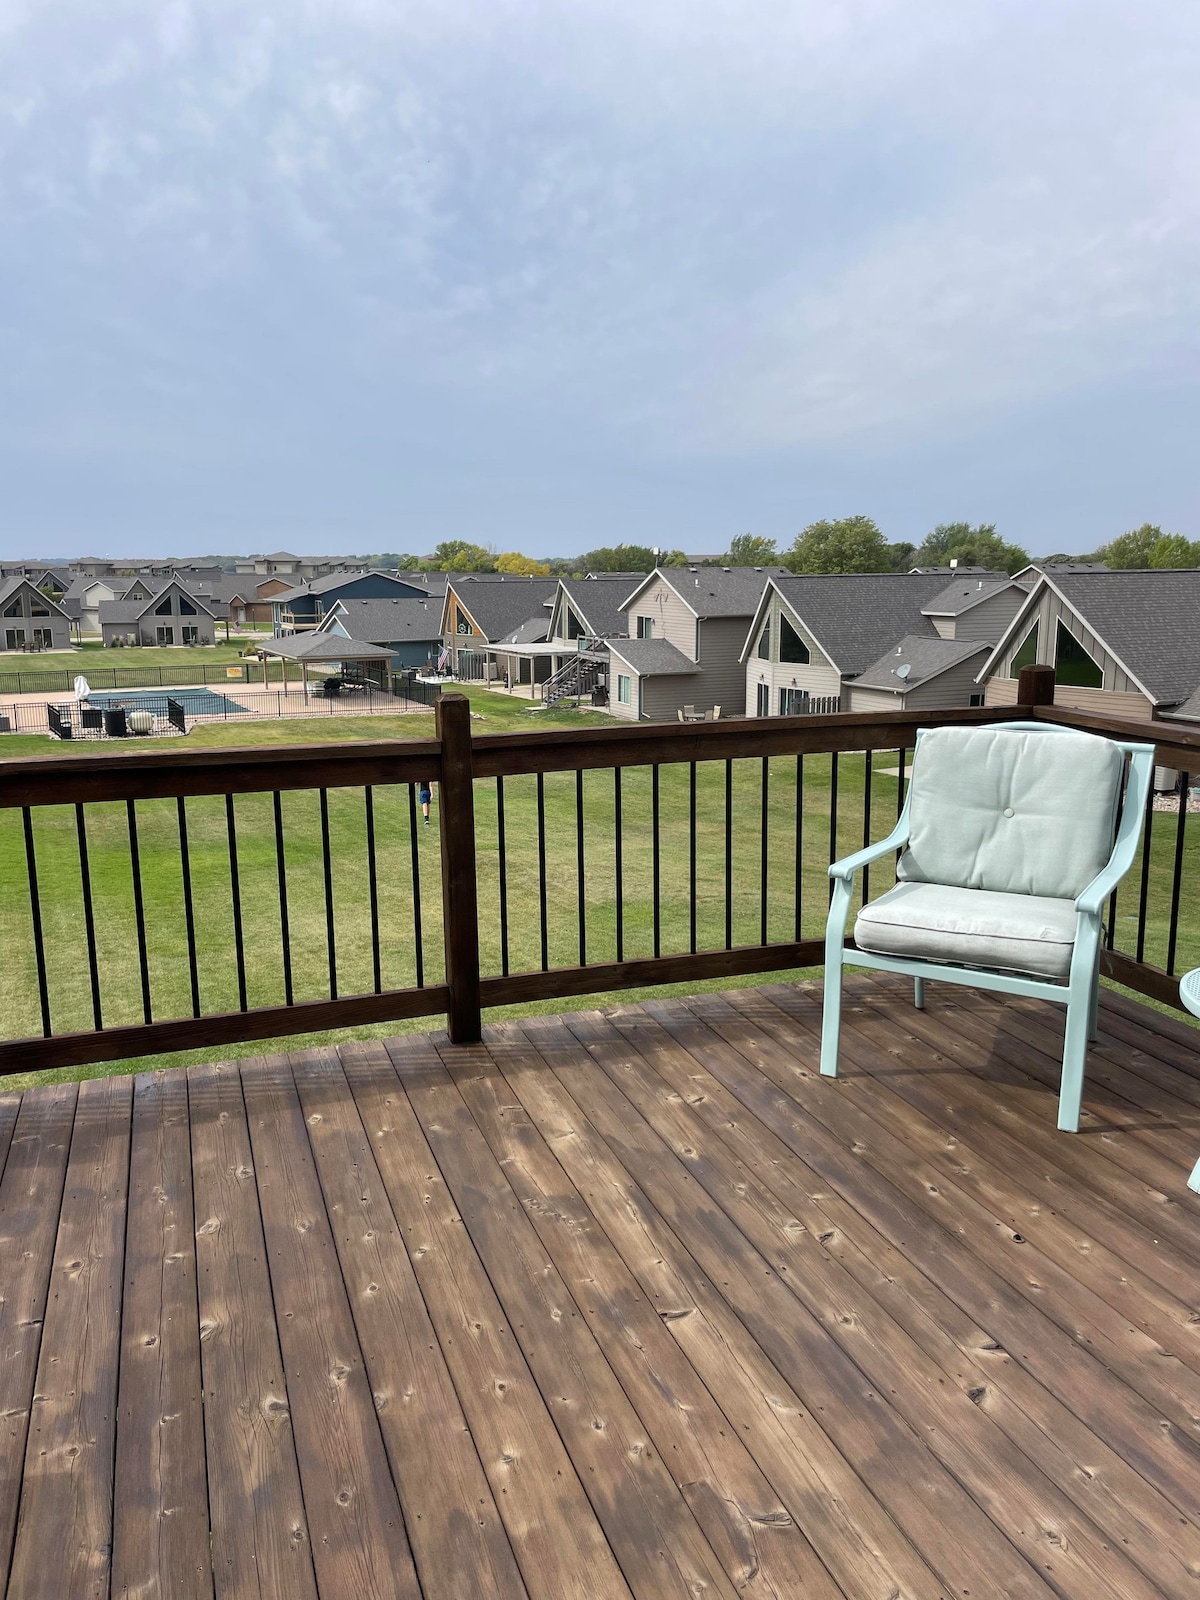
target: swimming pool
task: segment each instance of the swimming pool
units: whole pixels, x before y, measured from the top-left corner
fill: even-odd
[[[121,706],[131,710],[145,709],[160,717],[167,717],[167,700],[171,699],[181,706],[188,717],[214,716],[223,717],[245,712],[247,708],[227,697],[205,688],[192,688],[130,690],[117,692],[93,693],[88,697],[87,705],[99,709]]]

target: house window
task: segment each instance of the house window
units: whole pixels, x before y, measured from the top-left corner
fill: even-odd
[[[758,642],[757,652],[759,659],[770,660],[770,625],[769,620],[764,626]]]
[[[174,627],[158,625],[156,629],[156,641],[159,646],[174,646]]]
[[[468,635],[473,631],[470,622],[460,614],[457,617],[456,632],[461,635]]]
[[[1009,677],[1018,678],[1022,669],[1037,663],[1039,639],[1039,623],[1035,621],[1011,660]]]
[[[195,645],[199,644],[199,628],[195,625],[184,625],[182,628],[182,643],[185,645]]]
[[[585,630],[573,610],[568,606],[566,610],[567,629],[566,634],[567,639],[575,640],[585,635]]]
[[[197,611],[196,607],[191,601],[186,598],[181,596],[179,600],[179,610],[182,615],[197,615]]]
[[[809,691],[792,687],[780,688],[779,695],[779,715],[784,716],[805,714]]]
[[[21,597],[19,595],[4,610],[4,617],[21,617],[23,614]]]
[[[653,637],[653,616],[640,616],[636,617],[637,637],[647,639]]]
[[[785,616],[780,616],[780,662],[807,664],[811,659],[809,649]]]
[[[1103,689],[1103,670],[1060,619],[1057,625],[1055,679],[1058,684]]]
[[[980,692],[970,693],[969,700],[969,707],[983,707],[985,704],[985,695]]]
[[[617,680],[617,697],[619,703],[627,705],[631,704],[631,676],[619,674]]]
[[[23,649],[27,640],[24,629],[7,629],[6,634],[6,649],[11,650]]]
[[[49,617],[50,610],[44,597],[35,592],[35,596],[31,599],[31,612],[33,616]]]
[[[155,607],[154,615],[171,615],[172,609],[172,601],[170,595]]]
[[[33,633],[33,641],[35,649],[53,649],[53,637],[51,628],[34,628]]]
[[[757,717],[767,717],[770,713],[770,693],[769,686],[761,682],[757,687]]]

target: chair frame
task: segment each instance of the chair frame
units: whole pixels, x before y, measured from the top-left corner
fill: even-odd
[[[924,983],[929,979],[1066,1004],[1067,1013],[1058,1115],[1059,1130],[1078,1132],[1088,1041],[1096,1039],[1103,905],[1132,865],[1140,840],[1154,766],[1155,745],[1112,740],[1129,761],[1120,819],[1109,861],[1076,898],[1077,927],[1068,979],[1064,984],[1014,973],[875,954],[846,943],[846,929],[856,874],[869,863],[907,844],[910,833],[911,782],[898,823],[888,837],[832,864],[828,869],[833,885],[826,932],[824,995],[820,1071],[826,1078],[838,1075],[843,967],[850,966],[871,968],[913,976],[915,1007],[924,1009]],[[1046,722],[1011,722],[994,724],[1003,730],[1032,731],[1051,737],[1073,731]],[[925,731],[917,731],[913,760],[914,766]]]

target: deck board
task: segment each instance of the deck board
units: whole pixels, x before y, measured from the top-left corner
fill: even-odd
[[[1200,1596],[1200,1199],[1184,1188],[1200,1146],[1200,1035],[1119,995],[1103,1003],[1078,1136],[1054,1129],[1061,1019],[1051,1008],[930,985],[925,1013],[892,977],[848,980],[841,1079],[819,1079],[820,990],[783,984],[505,1023],[472,1048],[423,1035],[0,1096],[0,1598],[179,1597],[227,1600],[723,1600],[946,1600],[960,1595],[1091,1600]]]

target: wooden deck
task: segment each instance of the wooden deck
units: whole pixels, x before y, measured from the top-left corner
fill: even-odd
[[[1059,1017],[1044,1007],[933,987],[923,1016],[890,978],[852,978],[841,1081],[816,1077],[819,992],[782,986],[509,1024],[472,1049],[425,1036],[0,1097],[0,1586],[9,1598],[268,1596],[289,1600],[657,1600],[1122,1597],[1200,1596],[1200,1202],[1184,1185],[1200,1146],[1199,1036],[1120,998],[1106,1001],[1077,1137],[1054,1130]]]

